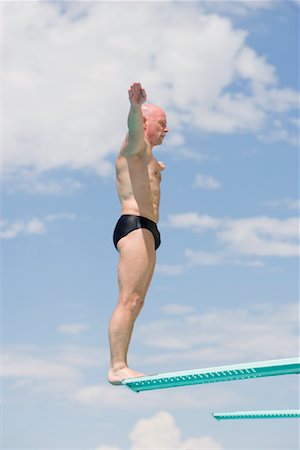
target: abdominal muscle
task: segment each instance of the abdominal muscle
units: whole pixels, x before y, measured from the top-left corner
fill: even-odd
[[[122,215],[130,214],[131,215],[140,216],[145,217],[151,220],[157,224],[159,218],[158,209],[154,207],[155,208],[140,208],[136,202],[131,202],[125,201],[127,202],[123,202],[121,212]]]
[[[122,156],[118,158],[116,166],[117,172],[117,189],[121,205],[121,214],[130,214],[145,217],[157,223],[159,219],[160,185],[160,173],[157,162],[154,158],[147,163],[140,157],[124,157]]]

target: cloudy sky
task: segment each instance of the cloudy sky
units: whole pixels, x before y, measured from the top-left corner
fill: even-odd
[[[298,244],[299,46],[299,1],[210,1],[191,2],[169,1],[126,2],[52,1],[1,1],[3,64],[2,138],[3,212],[0,224],[3,255],[3,389],[4,403],[2,449],[89,449],[93,450],[150,449],[297,449],[297,422],[290,420],[216,422],[210,413],[224,411],[297,408],[297,380],[295,376],[198,386],[135,394],[124,388],[111,387],[106,381],[108,362],[107,325],[117,298],[116,266],[119,257],[112,244],[112,232],[120,213],[114,178],[114,162],[126,131],[126,122],[129,105],[127,91],[133,81],[141,81],[148,95],[148,102],[160,105],[166,111],[170,131],[163,145],[154,154],[167,165],[163,174],[160,222],[162,245],[158,252],[156,272],[143,311],[136,324],[129,359],[131,367],[147,374],[296,356],[298,352]]]

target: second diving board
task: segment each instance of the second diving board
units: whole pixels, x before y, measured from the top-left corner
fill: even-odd
[[[216,420],[245,419],[272,419],[277,418],[275,419],[290,418],[300,418],[300,410],[269,410],[265,411],[244,411],[234,412],[218,413],[214,413],[213,416]]]

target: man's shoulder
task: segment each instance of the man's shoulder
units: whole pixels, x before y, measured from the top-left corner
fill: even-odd
[[[131,140],[129,135],[127,135],[120,150],[120,155],[125,157],[126,158],[132,158],[145,156],[146,153],[148,153],[148,144],[146,140],[141,141],[139,142],[133,141]]]

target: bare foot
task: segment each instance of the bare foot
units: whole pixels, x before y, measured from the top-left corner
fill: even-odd
[[[122,380],[129,378],[133,378],[145,376],[145,374],[137,372],[128,368],[129,367],[124,367],[124,368],[117,370],[110,369],[108,376],[108,382],[114,385],[120,385],[122,384]]]

